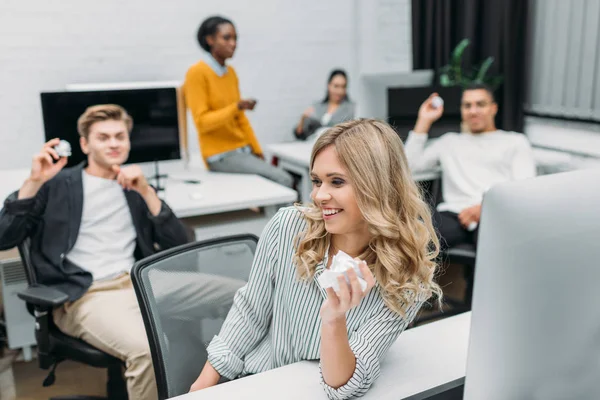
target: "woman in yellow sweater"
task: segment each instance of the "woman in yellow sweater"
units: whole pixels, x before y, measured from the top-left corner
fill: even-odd
[[[192,66],[187,72],[184,85],[184,92],[187,105],[190,109],[197,129],[202,155],[210,170],[221,172],[257,174],[289,187],[293,187],[293,177],[281,169],[266,163],[263,159],[261,147],[245,114],[245,110],[253,110],[257,100],[249,99],[241,99],[238,80],[235,70],[226,64],[226,60],[232,57],[236,49],[237,35],[232,21],[216,16],[207,19],[200,25],[197,36],[200,46],[208,53],[205,61],[201,61]]]

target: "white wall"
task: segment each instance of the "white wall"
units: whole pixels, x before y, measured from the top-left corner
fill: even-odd
[[[540,114],[589,119],[597,119],[600,114],[600,71],[597,60],[600,60],[598,37],[598,25],[600,4],[597,0],[585,2],[564,2],[556,0],[534,0],[532,4],[533,49],[529,74],[531,81],[528,87],[528,98],[524,109]],[[600,166],[600,124],[560,120],[549,118],[527,117],[524,129],[532,144],[566,152],[559,156],[560,164],[569,164],[572,168]]]
[[[411,19],[411,2],[407,0],[357,0],[356,4],[357,12],[357,59],[359,75],[359,81],[354,86],[357,90],[358,105],[357,112],[359,116],[379,118],[387,118],[387,89],[398,85],[423,83],[420,79],[412,74],[412,42]]]
[[[205,17],[217,13],[230,17],[236,23],[239,37],[238,50],[232,62],[240,76],[242,96],[255,96],[259,101],[257,109],[249,115],[259,139],[263,144],[292,139],[291,130],[301,113],[311,102],[324,95],[326,76],[333,67],[346,68],[350,75],[350,91],[357,77],[356,26],[356,3],[348,0],[272,0],[212,2],[193,0],[160,1],[156,0],[106,0],[99,2],[76,0],[44,1],[1,0],[0,6],[0,169],[29,166],[31,157],[41,146],[44,140],[39,92],[61,90],[69,83],[182,80],[188,67],[200,58],[201,51],[195,40],[196,28]],[[190,140],[190,150],[193,154],[198,149],[197,140]]]

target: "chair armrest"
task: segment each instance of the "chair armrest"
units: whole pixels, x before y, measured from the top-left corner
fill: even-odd
[[[26,302],[35,306],[46,308],[55,308],[65,303],[68,299],[68,295],[57,289],[41,285],[34,286],[30,286],[26,289],[17,293],[18,297]]]

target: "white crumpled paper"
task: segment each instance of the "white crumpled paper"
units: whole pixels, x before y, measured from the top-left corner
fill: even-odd
[[[340,290],[337,276],[344,275],[348,283],[350,282],[347,273],[348,269],[354,269],[357,275],[360,286],[363,291],[367,288],[367,284],[363,277],[359,267],[358,261],[354,260],[352,257],[340,250],[333,258],[330,268],[325,270],[319,277],[318,281],[321,287],[325,289],[332,287],[337,294]]]
[[[72,153],[71,152],[71,146],[69,142],[65,140],[60,140],[60,141],[54,148],[57,153],[60,157],[70,157]]]

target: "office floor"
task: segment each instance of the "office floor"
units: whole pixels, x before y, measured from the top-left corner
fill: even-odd
[[[56,381],[54,385],[44,388],[42,383],[46,376],[47,371],[39,369],[35,360],[27,363],[23,362],[17,362],[13,364],[13,374],[15,383],[16,395],[16,400],[38,400],[47,399],[53,396],[80,394],[81,395],[88,395],[105,396],[106,372],[104,369],[99,369],[90,367],[77,363],[69,361],[65,361],[57,368],[56,375]]]
[[[56,372],[56,381],[54,385],[46,388],[42,387],[42,383],[48,373],[38,368],[36,360],[29,362],[14,360],[17,356],[16,352],[4,351],[4,357],[0,357],[0,400],[38,400],[47,399],[52,396],[80,394],[104,396],[105,392],[106,374],[105,370],[94,368],[68,361],[61,363]],[[454,298],[462,298],[465,286],[460,267],[452,265],[447,268],[439,279],[439,283],[443,287],[445,295]],[[12,360],[12,377],[9,367]],[[421,315],[427,315],[428,311],[423,311]]]

